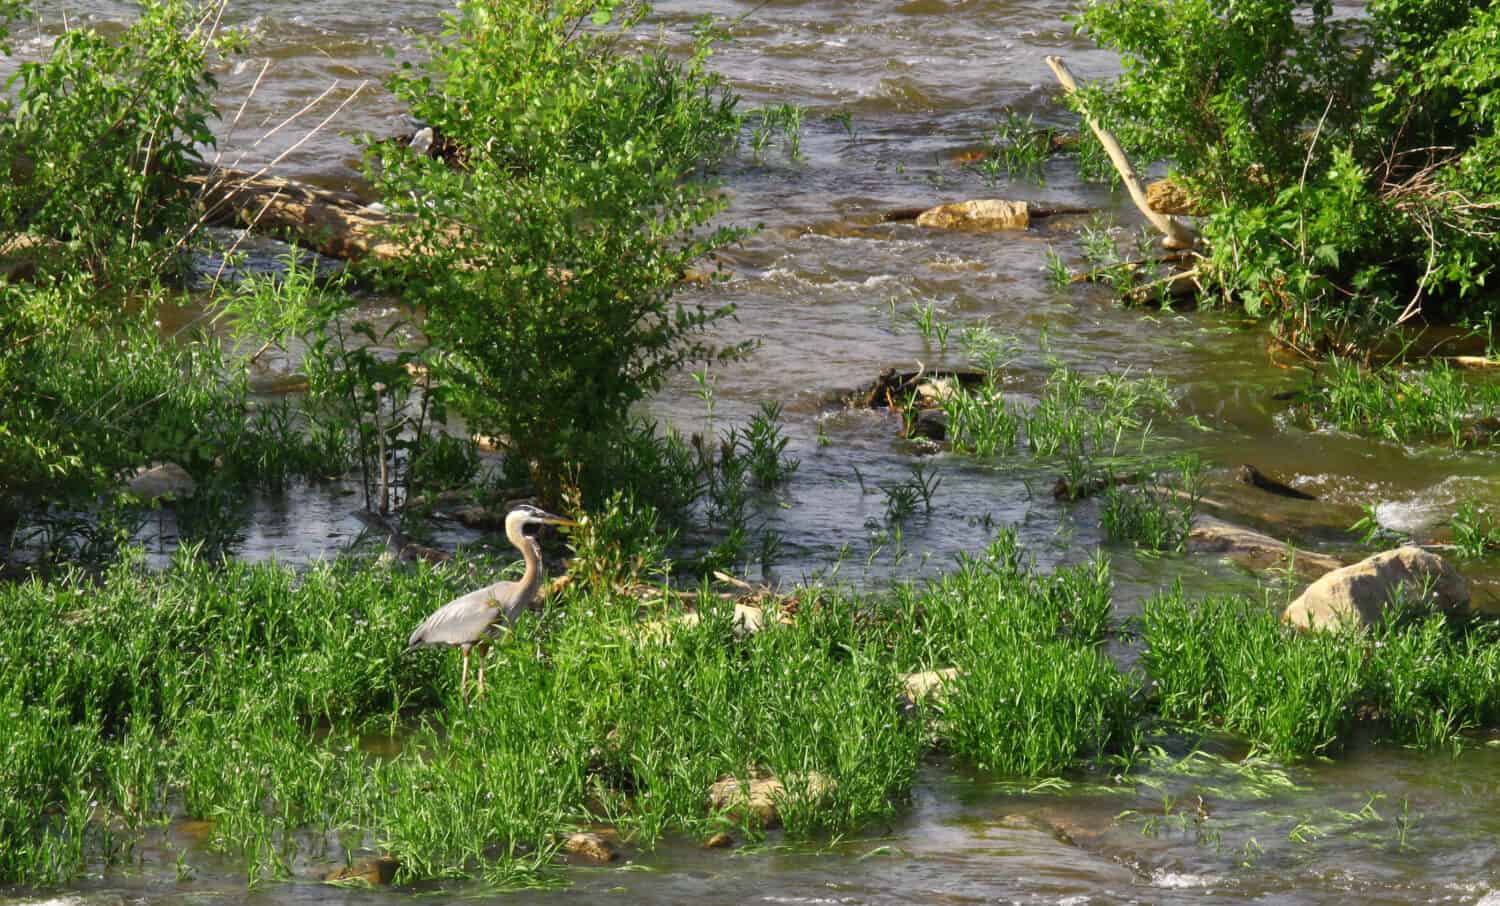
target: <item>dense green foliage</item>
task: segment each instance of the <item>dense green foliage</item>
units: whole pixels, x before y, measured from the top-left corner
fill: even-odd
[[[1082,103],[1143,158],[1167,160],[1210,212],[1201,224],[1208,259],[1201,273],[1218,296],[1272,320],[1283,340],[1311,349],[1350,350],[1371,342],[1379,332],[1419,317],[1476,317],[1494,308],[1492,272],[1500,247],[1500,105],[1496,102],[1500,71],[1500,4],[1451,0],[1376,0],[1359,20],[1336,16],[1328,0],[1098,0],[1080,12],[1078,27],[1102,46],[1120,52],[1126,71],[1115,84],[1086,91]]]
[[[1295,759],[1338,749],[1362,720],[1403,743],[1429,747],[1458,746],[1463,732],[1500,722],[1500,628],[1488,621],[1459,632],[1440,615],[1400,614],[1365,633],[1297,632],[1280,621],[1274,609],[1241,599],[1187,600],[1179,590],[1148,602],[1144,616],[1142,664],[1156,682],[1161,714],[1170,719],[1219,727],[1243,735],[1278,758]]]
[[[374,846],[399,856],[409,877],[481,873],[512,882],[543,877],[561,831],[604,818],[642,846],[664,834],[701,833],[737,820],[708,807],[708,787],[722,777],[782,776],[794,794],[780,815],[792,836],[853,829],[892,813],[906,796],[929,735],[922,721],[903,714],[900,671],[956,663],[965,679],[935,710],[938,743],[1002,773],[1049,774],[1129,745],[1130,683],[1100,651],[1109,615],[1108,569],[1101,563],[1047,577],[1026,566],[1008,535],[941,585],[874,600],[836,591],[803,591],[794,622],[746,635],[715,596],[700,597],[701,622],[639,624],[605,595],[571,594],[539,620],[526,616],[489,657],[489,690],[472,704],[458,700],[458,658],[438,652],[401,655],[407,628],[468,581],[460,571],[389,573],[344,563],[297,573],[277,566],[212,565],[185,553],[163,576],[122,563],[96,588],[77,578],[0,587],[0,680],[8,722],[0,778],[0,880],[67,878],[164,814],[211,819],[213,841],[250,859],[250,877],[285,875],[296,847],[338,832],[354,851]],[[356,744],[368,732],[397,735],[399,752],[377,757]],[[815,774],[828,780],[815,795],[797,796]],[[302,856],[343,859],[339,845]]]
[[[731,312],[672,301],[691,263],[738,235],[709,225],[721,207],[700,172],[730,149],[738,128],[733,95],[703,68],[708,45],[683,62],[655,52],[625,53],[620,40],[644,11],[592,0],[475,0],[461,4],[421,66],[403,69],[389,84],[416,116],[463,150],[457,166],[389,145],[374,146],[374,178],[388,205],[414,216],[399,238],[420,253],[402,264],[403,297],[421,311],[435,375],[451,387],[454,405],[474,430],[497,437],[546,498],[556,500],[568,475],[577,470],[587,496],[622,480],[618,473],[604,479],[619,456],[613,447],[635,403],[659,387],[671,370],[736,352],[705,343],[703,331]]]
[[[80,28],[60,35],[46,61],[22,63],[0,100],[0,149],[11,176],[0,187],[0,227],[10,259],[26,259],[30,280],[5,284],[0,315],[0,549],[29,524],[62,540],[109,548],[121,513],[107,506],[102,522],[68,515],[93,510],[130,470],[168,453],[197,477],[242,475],[264,450],[249,438],[241,388],[223,379],[214,345],[179,345],[161,336],[155,309],[174,292],[161,285],[179,269],[183,244],[194,228],[194,211],[180,181],[211,137],[206,127],[214,84],[206,69],[217,40],[195,6],[182,0],[146,3],[140,18],[125,33],[110,37]]]
[[[175,266],[171,258],[181,251],[193,220],[192,197],[182,189],[182,179],[214,137],[208,128],[215,82],[208,70],[209,57],[217,43],[212,19],[187,0],[165,0],[145,4],[139,17],[124,34],[108,37],[91,29],[70,29],[58,37],[46,61],[22,63],[8,82],[0,113],[0,158],[7,162],[10,177],[0,197],[0,232],[8,237],[24,234],[60,242],[37,272],[42,280],[90,280],[88,291],[107,311],[127,291]]]
[[[190,327],[168,339],[155,319],[158,305],[185,302],[179,278],[201,225],[197,197],[185,182],[212,141],[213,63],[233,40],[217,30],[221,4],[154,0],[122,35],[71,28],[43,61],[22,64],[0,103],[0,143],[12,177],[0,190],[0,225],[8,258],[24,257],[25,282],[7,284],[0,314],[0,466],[0,543],[77,553],[80,531],[91,552],[105,553],[136,517],[118,495],[121,480],[136,468],[170,458],[199,479],[201,511],[243,496],[226,489],[255,479],[274,485],[297,473],[328,477],[357,472],[368,509],[401,506],[416,488],[472,483],[480,465],[473,444],[444,434],[450,410],[506,447],[509,485],[529,482],[554,503],[568,486],[581,490],[576,506],[602,504],[606,488],[634,488],[637,502],[679,521],[719,465],[636,420],[629,410],[681,365],[738,353],[706,342],[703,331],[731,311],[679,305],[671,299],[691,263],[739,234],[709,224],[721,206],[701,176],[731,146],[738,128],[734,96],[703,68],[707,43],[685,62],[623,46],[622,39],[646,10],[609,3],[476,2],[461,6],[421,67],[400,71],[390,87],[464,152],[456,167],[387,144],[371,151],[377,183],[392,205],[414,215],[400,238],[414,253],[383,274],[408,303],[408,318],[376,324],[358,317],[359,299],[346,280],[330,284],[306,266],[259,278],[207,300],[218,321],[254,341],[300,348],[292,360],[309,375],[309,393],[297,404],[249,406],[238,374],[246,362],[218,352],[219,340]]]

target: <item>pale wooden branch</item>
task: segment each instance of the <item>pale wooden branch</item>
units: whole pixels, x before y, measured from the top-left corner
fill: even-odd
[[[1086,122],[1104,148],[1136,206],[1152,225],[1164,235],[1164,246],[1175,249],[1186,249],[1194,246],[1197,238],[1195,232],[1178,218],[1157,212],[1150,207],[1141,181],[1114,136],[1101,126],[1093,116],[1085,112]],[[1077,83],[1061,58],[1056,56],[1047,56],[1045,60],[1069,95],[1078,91]]]

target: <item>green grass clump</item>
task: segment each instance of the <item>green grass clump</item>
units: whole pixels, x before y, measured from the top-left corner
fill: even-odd
[[[1333,358],[1306,394],[1307,412],[1315,419],[1325,421],[1346,430],[1383,437],[1396,442],[1444,440],[1456,449],[1489,442],[1495,427],[1484,422],[1500,409],[1500,383],[1468,376],[1440,362],[1419,370],[1407,370],[1388,367],[1367,370],[1352,360]]]
[[[1361,650],[1344,638],[1328,634],[1299,634],[1280,622],[1273,610],[1241,598],[1210,598],[1190,603],[1178,588],[1145,604],[1142,662],[1156,689],[1160,714],[1169,720],[1215,725],[1243,735],[1278,758],[1292,759],[1319,753],[1333,745],[1352,723],[1354,698],[1361,687]]]
[[[1112,539],[1130,541],[1148,550],[1182,552],[1186,547],[1203,482],[1203,465],[1195,455],[1188,455],[1177,460],[1175,474],[1159,475],[1154,473],[1141,476],[1137,482],[1126,484],[1111,483],[1106,486],[1100,520],[1106,534]]]
[[[939,742],[984,769],[1010,774],[1048,775],[1129,746],[1133,740],[1133,683],[1101,650],[1110,622],[1110,572],[1103,559],[1046,575],[1024,561],[1012,534],[1004,533],[981,558],[961,558],[957,571],[919,595],[909,591],[898,602],[903,621],[896,652],[913,670],[952,666],[960,671],[951,691],[940,698]]]
[[[1471,501],[1464,501],[1450,520],[1459,557],[1466,559],[1479,559],[1496,550],[1500,550],[1500,523],[1491,512]]]
[[[1189,603],[1179,589],[1148,602],[1143,613],[1143,665],[1153,682],[1160,716],[1189,724],[1219,727],[1240,734],[1278,759],[1291,760],[1333,751],[1346,742],[1358,719],[1369,719],[1372,732],[1404,744],[1428,748],[1460,745],[1463,732],[1500,723],[1500,630],[1489,623],[1457,628],[1439,615],[1420,616],[1404,611],[1366,631],[1299,632],[1282,623],[1271,608],[1242,598],[1211,598]]]
[[[1155,377],[1136,378],[1109,374],[1088,378],[1063,365],[1050,374],[1035,403],[1029,409],[1008,401],[996,373],[977,386],[965,387],[956,383],[941,404],[947,417],[951,447],[956,451],[985,457],[1011,452],[1023,441],[1035,458],[1074,457],[1112,453],[1128,438],[1134,441],[1149,432],[1151,415],[1169,409],[1173,402],[1163,380]]]

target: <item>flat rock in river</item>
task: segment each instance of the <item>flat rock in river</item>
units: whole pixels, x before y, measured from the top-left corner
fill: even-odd
[[[1291,569],[1304,578],[1315,579],[1330,571],[1345,566],[1344,561],[1330,555],[1290,548],[1288,544],[1269,535],[1206,516],[1198,516],[1188,537],[1189,552],[1220,553],[1245,569],[1258,573],[1273,569]]]
[[[599,863],[607,863],[619,858],[618,846],[611,836],[594,832],[575,832],[564,839],[562,846],[564,852],[581,860]]]
[[[995,199],[980,199],[933,207],[921,213],[917,218],[917,224],[924,227],[944,229],[960,229],[974,231],[1023,230],[1028,228],[1030,223],[1029,209],[1026,202]]]
[[[1402,596],[1410,603],[1426,603],[1443,612],[1465,613],[1470,607],[1470,590],[1467,580],[1450,564],[1436,554],[1411,546],[1402,546],[1328,573],[1314,583],[1286,608],[1282,618],[1295,627],[1325,630],[1349,623],[1365,626],[1377,622],[1395,597]]]
[[[330,883],[360,883],[370,886],[385,886],[391,883],[399,866],[399,861],[386,855],[356,861],[350,865],[340,867],[325,874],[323,880]]]

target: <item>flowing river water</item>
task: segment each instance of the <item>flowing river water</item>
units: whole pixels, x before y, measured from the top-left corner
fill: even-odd
[[[1168,380],[1180,408],[1152,430],[1170,447],[1198,451],[1212,467],[1207,495],[1229,503],[1234,517],[1310,547],[1357,552],[1349,526],[1371,505],[1385,525],[1426,537],[1464,500],[1500,500],[1500,461],[1491,454],[1387,443],[1296,425],[1272,397],[1305,379],[1268,357],[1264,332],[1230,314],[1127,311],[1099,287],[1054,288],[1043,271],[1048,248],[1079,267],[1081,218],[1055,219],[1022,234],[968,235],[879,222],[883,210],[979,197],[1021,198],[1104,211],[1132,232],[1141,222],[1122,194],[1079,180],[1071,159],[1050,160],[1043,181],[990,185],[954,157],[978,146],[1004,108],[1069,127],[1042,56],[1061,53],[1079,78],[1111,74],[1119,64],[1071,34],[1064,0],[773,0],[761,4],[670,0],[652,18],[664,40],[684,46],[700,17],[739,18],[711,60],[751,105],[792,103],[805,108],[799,161],[774,144],[758,157],[746,152],[725,172],[732,221],[763,228],[730,255],[732,281],[696,291],[738,307],[722,338],[759,340],[754,356],[713,372],[716,427],[743,421],[767,399],[783,403],[791,453],[802,461],[781,502],[763,515],[784,540],[776,575],[786,582],[827,573],[861,584],[939,572],[957,552],[981,549],[998,525],[1011,525],[1043,564],[1081,560],[1102,545],[1113,560],[1120,616],[1177,577],[1192,591],[1260,592],[1255,578],[1210,556],[1143,557],[1101,539],[1095,505],[1054,502],[1055,469],[1018,455],[984,462],[947,455],[920,457],[889,414],[831,408],[828,393],[868,382],[884,367],[964,365],[958,346],[925,339],[906,314],[929,302],[955,330],[976,323],[1019,339],[1022,355],[1006,372],[1017,397],[1035,394],[1057,360],[1084,372],[1150,372]],[[1028,790],[939,759],[924,767],[911,804],[896,822],[832,844],[705,851],[687,841],[629,853],[624,865],[570,870],[570,890],[497,894],[466,885],[424,886],[421,892],[517,903],[582,897],[623,903],[1170,902],[1500,902],[1499,743],[1472,745],[1457,757],[1362,744],[1336,760],[1289,767],[1234,767],[1243,752],[1219,740],[1189,759],[1194,741],[1171,739],[1128,780],[1092,775]],[[223,160],[337,188],[359,187],[354,132],[385,136],[409,129],[379,81],[399,60],[415,57],[413,35],[436,33],[443,4],[400,0],[328,0],[315,4],[237,0],[229,16],[251,36],[251,48],[221,75]],[[246,889],[236,860],[205,851],[185,826],[148,841],[137,865],[53,894],[11,892],[23,902],[406,902],[413,891],[350,891],[302,880]],[[349,496],[304,488],[255,508],[240,555],[297,562],[338,553],[358,532]],[[930,511],[905,521],[899,543],[881,532],[882,484],[905,479],[916,461],[942,478]],[[91,0],[37,4],[41,34],[23,32],[17,53],[37,53],[67,18],[109,26],[131,17],[128,4]],[[695,380],[682,374],[648,407],[651,414],[689,431],[709,427]],[[1313,504],[1267,497],[1230,480],[1230,467],[1248,461],[1320,497]],[[1495,596],[1494,570],[1474,570],[1478,596]],[[178,881],[172,854],[184,849],[193,877]],[[322,130],[307,134],[359,86],[359,92]],[[298,120],[267,136],[288,115],[312,104]]]

